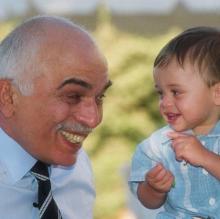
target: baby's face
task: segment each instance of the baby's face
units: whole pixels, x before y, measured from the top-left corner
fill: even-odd
[[[199,74],[199,69],[188,60],[186,60],[182,68],[175,58],[170,63],[163,67],[156,67],[154,70],[154,75],[155,87],[159,95],[159,106],[161,114],[165,120],[174,130],[179,131],[183,131],[191,129],[198,134],[204,134],[208,132],[212,128],[216,121],[218,117],[215,103],[213,99],[213,89],[208,87],[203,80]]]

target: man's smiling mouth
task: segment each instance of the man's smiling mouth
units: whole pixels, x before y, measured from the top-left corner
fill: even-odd
[[[77,134],[73,134],[69,132],[62,130],[61,133],[67,141],[72,142],[70,143],[77,144],[82,143],[85,138],[85,136],[79,135]]]

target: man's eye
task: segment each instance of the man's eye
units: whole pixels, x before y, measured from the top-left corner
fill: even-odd
[[[74,95],[68,95],[67,97],[67,101],[71,103],[77,103],[81,100],[81,96],[77,94],[72,94]]]
[[[104,100],[105,97],[107,97],[103,94],[101,95],[97,97],[96,96],[96,100],[97,104],[102,104]]]

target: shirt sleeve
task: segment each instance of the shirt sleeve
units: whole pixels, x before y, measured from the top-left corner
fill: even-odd
[[[145,141],[138,145],[133,156],[131,165],[130,174],[128,182],[130,189],[135,196],[137,192],[138,183],[144,181],[145,177],[145,174],[156,164],[155,160],[153,160],[148,156],[145,149],[150,147],[149,142],[149,140],[145,140]]]

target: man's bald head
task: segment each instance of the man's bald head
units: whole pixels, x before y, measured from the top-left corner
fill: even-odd
[[[60,58],[60,54],[61,50],[67,49],[67,45],[71,46],[77,53],[83,50],[91,48],[97,50],[98,53],[97,47],[90,34],[79,26],[64,18],[53,16],[37,16],[27,20],[16,28],[4,39],[0,45],[0,79],[11,79],[15,85],[17,85],[23,94],[28,94],[33,88],[33,79],[39,76],[45,69],[48,63],[53,59],[52,64],[57,62],[54,60]],[[52,57],[50,56],[54,49],[56,54],[56,56]]]

